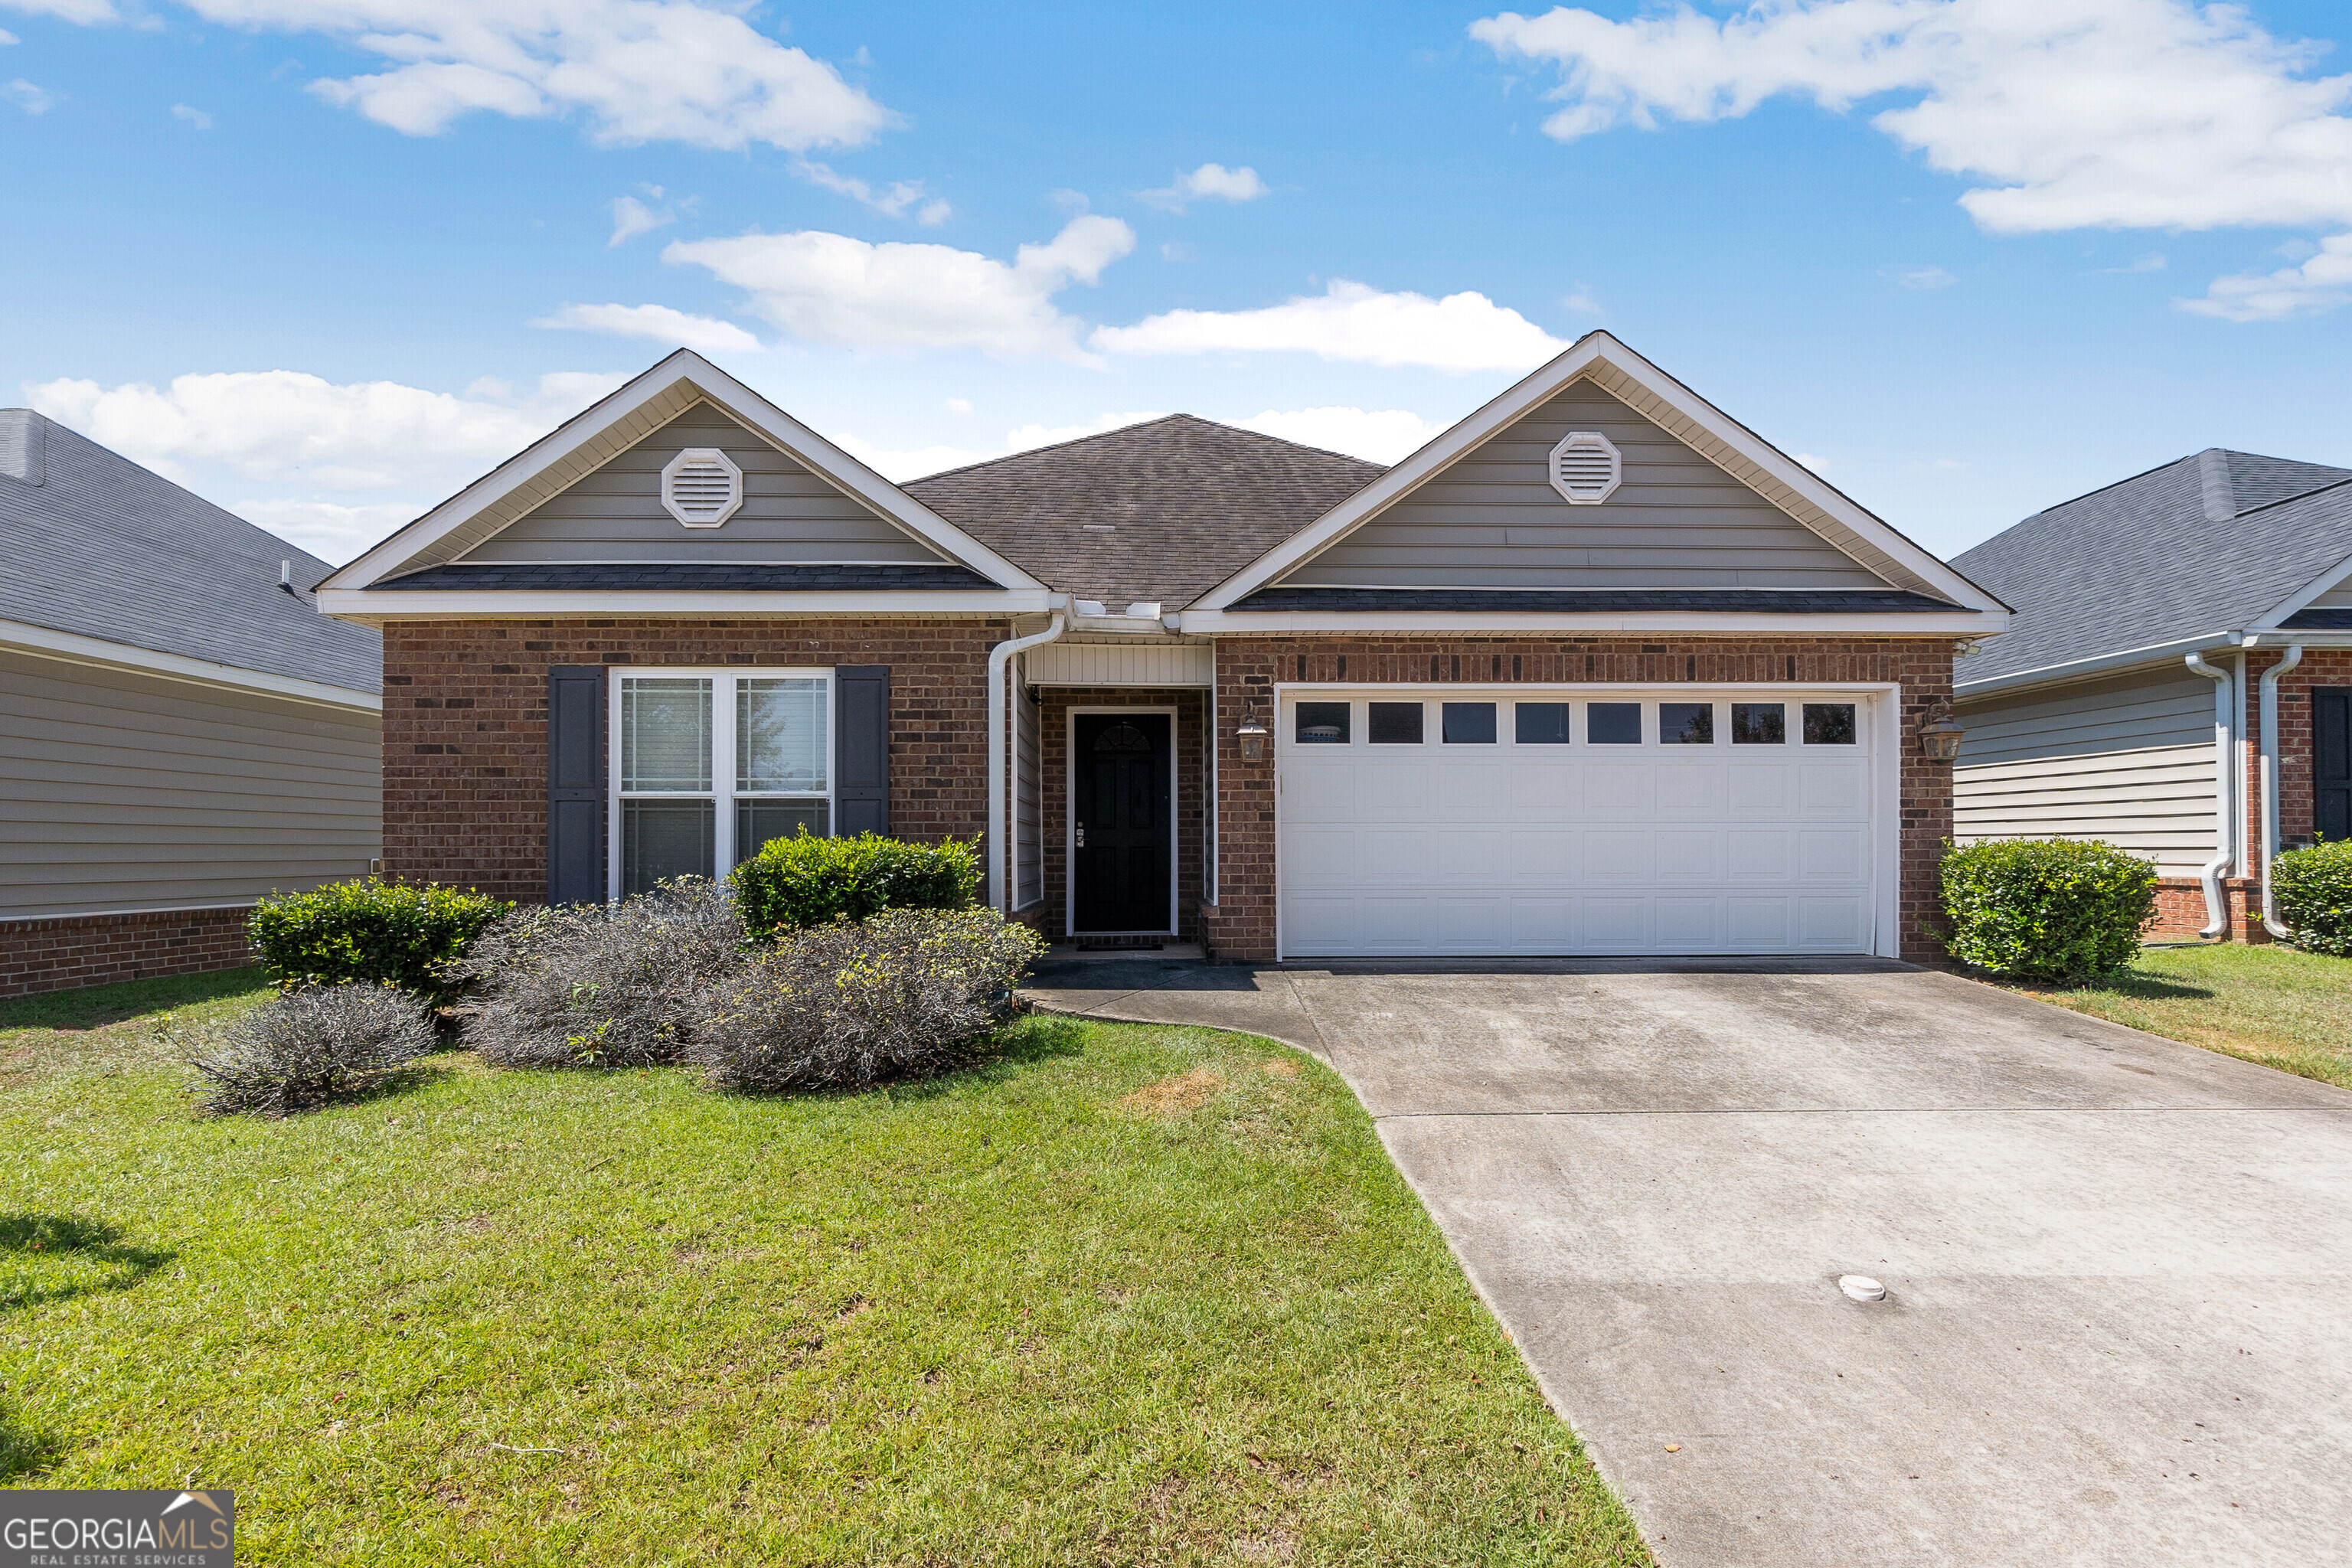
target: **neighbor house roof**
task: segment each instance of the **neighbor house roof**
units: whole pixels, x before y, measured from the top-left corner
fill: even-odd
[[[367,693],[381,691],[381,635],[316,613],[309,593],[331,569],[329,564],[30,409],[0,411],[0,619],[131,647]],[[280,590],[280,566],[288,560],[299,595]]]
[[[1056,589],[1103,602],[1115,613],[1132,602],[1158,602],[1172,612],[1311,522],[1384,471],[1382,466],[1184,415],[1173,416],[910,481],[902,487],[925,505]]]
[[[2257,626],[2266,612],[2352,552],[2352,470],[2211,447],[2039,513],[1954,559],[1954,565],[2011,605],[2017,613],[2010,630],[1965,663],[1963,686]]]

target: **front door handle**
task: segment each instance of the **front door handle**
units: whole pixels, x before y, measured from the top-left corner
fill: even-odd
[[[1076,825],[1074,836],[1074,847],[1083,848],[1086,845],[1086,829],[1083,824]]]

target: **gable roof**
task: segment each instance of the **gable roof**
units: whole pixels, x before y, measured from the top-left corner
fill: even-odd
[[[1200,597],[1199,608],[1212,613],[1250,609],[1250,596],[1436,476],[1580,377],[1590,380],[1901,592],[1987,620],[1981,636],[1999,631],[2005,608],[1997,599],[1606,332],[1594,331],[1330,510]]]
[[[307,595],[331,570],[326,563],[30,409],[0,410],[0,618],[71,637],[365,694],[381,690],[381,635],[320,616]],[[281,563],[290,560],[299,597],[279,588]]]
[[[550,498],[596,470],[700,401],[708,401],[833,484],[1000,589],[1042,590],[1043,585],[1015,564],[945,521],[863,463],[694,353],[681,348],[332,574],[322,585],[336,613],[361,612],[363,602],[346,595],[392,586],[398,577],[445,567]],[[430,609],[420,592],[409,601]]]
[[[1966,662],[1962,685],[1969,686],[2180,641],[2264,627],[2306,586],[2315,595],[2326,583],[2315,581],[2352,557],[2352,470],[2210,447],[2047,510],[1956,557],[1954,564],[2016,606],[2012,630]]]
[[[1115,613],[1130,602],[1158,602],[1171,613],[1305,527],[1385,471],[1376,464],[1184,415],[1171,416],[908,482],[906,491],[1057,589],[1105,602]]]

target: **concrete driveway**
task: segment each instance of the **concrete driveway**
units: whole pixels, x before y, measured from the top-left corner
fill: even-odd
[[[1042,1005],[1096,1016],[1242,1028],[1320,1055],[1346,1076],[1466,1268],[1667,1564],[2280,1564],[2352,1561],[2352,1094],[1892,962],[1511,965],[1498,970],[1254,970],[1129,960],[1051,965],[1032,986]],[[1857,1304],[1837,1289],[1846,1273],[1882,1280],[1886,1300]]]

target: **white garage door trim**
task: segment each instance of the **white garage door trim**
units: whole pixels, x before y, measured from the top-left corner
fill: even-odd
[[[1278,957],[1415,956],[1401,951],[1340,952],[1328,950],[1365,943],[1294,941],[1293,900],[1313,891],[1294,869],[1294,839],[1299,828],[1287,766],[1321,751],[1297,743],[1294,703],[1346,700],[1355,703],[1349,752],[1359,759],[1367,755],[1367,700],[1425,701],[1429,752],[1507,763],[1513,749],[1512,702],[1570,702],[1578,729],[1569,744],[1544,750],[1574,764],[1591,760],[1716,760],[1729,763],[1729,703],[1781,702],[1795,731],[1807,700],[1854,702],[1867,810],[1843,819],[1862,822],[1869,864],[1865,878],[1864,942],[1830,947],[1801,942],[1743,947],[1719,926],[1711,942],[1655,942],[1630,948],[1571,941],[1555,951],[1572,954],[1854,952],[1893,956],[1898,952],[1900,898],[1900,689],[1885,682],[1704,686],[1685,683],[1450,685],[1294,683],[1276,686],[1276,950]],[[1707,752],[1658,744],[1655,705],[1659,702],[1713,702],[1718,732]],[[1584,703],[1639,701],[1643,706],[1643,738],[1639,749],[1591,746],[1586,739]],[[1455,753],[1441,742],[1442,702],[1496,703],[1496,744]],[[1545,947],[1540,937],[1533,942],[1501,941],[1492,955],[1531,954]],[[1441,946],[1421,956],[1473,956],[1465,948]],[[1456,889],[1465,910],[1478,901],[1472,887]],[[1800,751],[1801,738],[1791,733],[1789,747]],[[1536,910],[1538,894],[1520,900]]]

